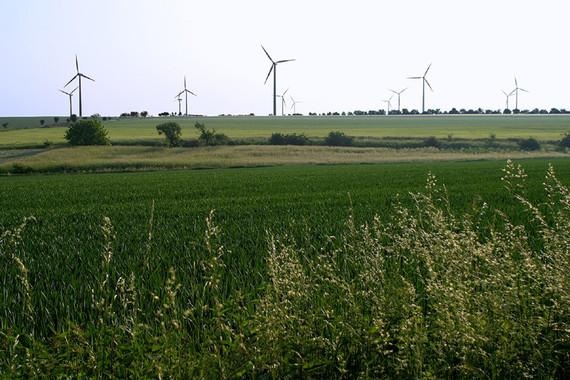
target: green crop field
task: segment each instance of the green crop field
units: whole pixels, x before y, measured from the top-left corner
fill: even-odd
[[[194,122],[203,122],[208,127],[235,139],[242,138],[268,138],[273,132],[290,133],[302,133],[310,137],[322,137],[333,131],[339,130],[351,136],[374,137],[420,137],[435,136],[439,138],[446,138],[451,135],[456,138],[487,138],[493,133],[498,139],[534,137],[539,140],[559,140],[564,133],[570,131],[570,115],[478,115],[474,116],[460,115],[448,115],[446,116],[400,116],[384,117],[380,116],[338,117],[219,117],[193,118],[176,118],[182,127],[182,138],[196,138],[198,134],[194,128]],[[42,144],[47,141],[54,143],[64,142],[65,127],[53,127],[39,128],[39,118],[0,118],[0,125],[5,120],[10,123],[6,129],[0,128],[0,146],[29,145]],[[161,141],[155,129],[156,125],[170,119],[156,118],[139,118],[135,119],[115,119],[104,122],[112,142]],[[48,126],[54,118],[45,118]]]
[[[427,162],[371,165],[308,166],[163,172],[14,176],[0,179],[0,263],[4,269],[0,274],[0,371],[13,377],[37,374],[134,377],[163,375],[178,377],[338,377],[347,371],[367,377],[472,377],[563,376],[568,373],[568,276],[567,217],[549,241],[542,238],[529,214],[501,183],[505,161]],[[563,183],[570,183],[570,161],[564,159],[521,161],[528,174],[525,196],[532,201],[545,202],[542,187],[549,160]],[[424,191],[428,171],[446,185],[450,204],[442,203],[438,194],[413,201],[408,192]],[[36,217],[20,232],[14,229],[26,215]],[[396,209],[398,201],[413,215],[418,212],[417,220]],[[513,229],[503,222],[504,216],[525,227]],[[204,222],[212,209],[216,228]],[[385,229],[374,227],[374,214],[386,225]],[[465,213],[472,213],[474,227],[466,223]],[[561,189],[561,204],[570,201]],[[449,210],[459,218],[446,219]],[[358,227],[363,223],[372,223],[370,229]],[[354,229],[348,221],[354,215]]]

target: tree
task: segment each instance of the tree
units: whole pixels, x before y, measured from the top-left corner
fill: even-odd
[[[148,111],[142,111],[140,114],[141,117],[146,118],[148,115]]]
[[[42,127],[45,123],[45,120],[43,119],[40,120],[40,124]]]
[[[231,142],[230,138],[225,135],[226,134],[216,133],[215,129],[210,130],[206,129],[205,124],[199,122],[195,122],[195,127],[200,133],[199,140],[201,144],[209,146],[229,144]]]
[[[56,116],[56,117],[53,118],[54,122],[54,123],[58,123],[60,118]]]
[[[90,119],[88,120],[81,120],[73,123],[65,133],[65,138],[71,145],[108,145],[110,142],[107,131],[104,127],[99,119]]]
[[[156,128],[159,134],[160,135],[164,134],[167,140],[169,147],[173,147],[181,145],[182,141],[181,136],[181,128],[178,123],[174,122],[168,122],[161,124],[157,125]]]
[[[76,114],[72,114],[70,118],[71,122],[75,123],[77,120],[77,116]]]
[[[3,128],[7,128],[9,124],[10,123],[6,122],[2,124]]]

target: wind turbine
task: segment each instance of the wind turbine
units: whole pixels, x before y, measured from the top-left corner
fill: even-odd
[[[503,90],[501,90],[504,95],[505,95],[506,99],[506,109],[509,109],[509,99],[511,95],[512,97],[514,90],[509,93],[508,93]]]
[[[391,102],[391,101],[393,97],[393,94],[389,99],[385,100],[383,100],[387,105],[387,111],[386,115],[388,116],[390,112]]]
[[[400,97],[403,92],[407,90],[407,88],[404,89],[398,92],[393,90],[389,90],[398,96],[398,112],[400,112]]]
[[[276,100],[277,96],[276,87],[277,89],[276,80],[277,64],[288,62],[295,61],[295,59],[291,59],[275,61],[273,60],[265,48],[264,48],[262,44],[261,46],[265,53],[272,63],[272,64],[268,73],[265,81],[264,83],[265,85],[270,76],[272,71],[273,71],[273,106],[273,116],[276,116]]]
[[[73,113],[72,110],[72,99],[73,93],[79,88],[77,87],[70,92],[69,93],[65,91],[61,90],[58,90],[63,93],[69,97],[69,101],[70,117],[71,117]]]
[[[178,94],[177,94],[175,98],[179,98],[181,96],[179,95],[185,94],[185,116],[188,116],[188,94],[190,94],[194,96],[198,96],[197,95],[187,89],[187,85],[186,76],[184,76],[184,90],[183,90]]]
[[[82,78],[85,78],[94,82],[95,82],[95,80],[80,72],[79,70],[78,59],[76,54],[76,65],[77,73],[64,87],[64,88],[68,86],[71,82],[78,78],[79,100],[79,117],[82,117]]]
[[[294,100],[295,99],[291,96],[290,95],[290,99],[292,103],[291,110],[292,108],[293,112],[294,116],[296,113],[296,104],[298,103],[302,103],[302,101],[298,101]]]
[[[176,98],[176,99],[178,102],[178,110],[179,108],[178,116],[182,115],[181,114],[181,104],[182,98],[178,95]]]
[[[432,64],[430,63],[423,76],[413,77],[408,77],[408,79],[421,79],[422,81],[422,115],[425,111],[425,85],[426,83],[432,92],[433,92],[433,90],[426,78],[428,72],[431,67]]]
[[[288,88],[285,92],[280,95],[276,95],[276,97],[280,97],[282,100],[281,99],[282,107],[282,116],[284,116],[284,107],[286,103],[285,96],[289,90]]]
[[[516,98],[515,109],[519,110],[518,109],[518,101],[519,91],[527,92],[528,94],[528,91],[524,89],[518,87],[518,84],[516,76],[515,78],[515,89],[510,94],[515,93],[515,100]]]

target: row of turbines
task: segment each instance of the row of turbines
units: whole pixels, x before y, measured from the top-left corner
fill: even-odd
[[[289,89],[280,94],[277,94],[277,68],[279,64],[296,61],[294,59],[274,60],[262,44],[261,47],[271,62],[270,69],[266,77],[264,84],[266,84],[273,72],[273,95],[272,99],[273,105],[273,116],[277,116],[277,98],[281,98],[281,111],[282,117],[285,113],[284,110],[286,103],[285,97]],[[80,72],[79,67],[78,59],[76,54],[75,60],[77,73],[65,84],[64,89],[77,79],[79,84],[71,91],[59,90],[69,98],[70,117],[73,113],[72,102],[72,97],[75,91],[79,90],[79,117],[82,117],[82,79],[86,79],[95,82],[92,78]],[[433,89],[427,78],[427,76],[432,64],[430,63],[422,76],[416,76],[408,77],[407,79],[422,81],[422,113],[425,113],[426,85],[433,93]],[[184,88],[174,97],[178,103],[178,114],[181,115],[181,106],[182,100],[181,95],[185,95],[185,116],[188,116],[188,95],[197,96],[195,93],[187,88],[187,83],[186,76],[184,76]],[[515,109],[518,109],[519,92],[529,92],[521,87],[520,89],[516,76],[515,79],[515,87],[511,92],[501,91],[506,97],[506,108],[509,109],[509,98],[515,95]],[[390,112],[392,98],[396,95],[398,100],[398,112],[401,112],[401,95],[408,89],[405,88],[399,91],[389,90],[392,94],[388,99],[382,100],[387,106],[388,115]],[[301,103],[290,96],[292,104],[291,108],[294,115],[296,112],[296,104]]]

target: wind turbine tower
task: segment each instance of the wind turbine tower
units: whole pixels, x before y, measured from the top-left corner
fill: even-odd
[[[422,114],[425,113],[425,85],[427,84],[431,91],[433,92],[433,90],[431,86],[426,77],[428,72],[430,69],[432,64],[430,63],[423,76],[412,77],[408,77],[408,79],[421,79],[422,81]]]
[[[276,100],[278,96],[276,91],[277,87],[276,73],[278,64],[288,62],[295,61],[295,59],[290,59],[284,60],[274,61],[265,48],[264,49],[263,45],[261,46],[265,53],[272,63],[264,83],[265,85],[267,81],[272,72],[273,72],[273,116],[276,116]]]
[[[69,97],[69,105],[70,119],[73,113],[72,108],[72,99],[73,93],[79,88],[77,87],[70,92],[69,93],[65,91],[61,90],[58,90]]]
[[[79,100],[79,117],[82,117],[82,78],[84,78],[92,81],[95,82],[95,80],[80,72],[79,70],[78,59],[76,54],[76,67],[77,73],[64,87],[64,88],[68,86],[71,82],[78,78]]]

